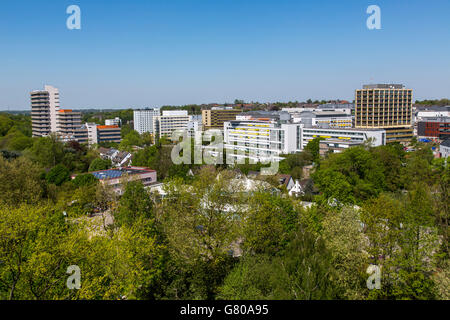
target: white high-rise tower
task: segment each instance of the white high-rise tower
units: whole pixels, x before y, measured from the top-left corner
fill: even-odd
[[[153,124],[153,118],[159,116],[160,114],[160,109],[158,108],[149,108],[151,109],[146,109],[134,110],[134,130],[140,133],[141,134],[145,132],[148,132],[152,134],[155,134],[155,130]]]
[[[59,110],[60,105],[59,98],[59,90],[56,88],[45,84],[44,90],[38,90],[30,93],[31,99],[32,134],[36,137],[42,136],[46,136],[53,132],[57,132],[57,113]]]

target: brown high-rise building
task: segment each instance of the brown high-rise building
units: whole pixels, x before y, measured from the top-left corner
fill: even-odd
[[[412,101],[413,89],[406,89],[403,85],[397,84],[376,84],[374,85],[364,85],[362,89],[356,90],[355,101],[355,128],[381,128],[386,130],[386,142],[409,142],[413,136],[412,119]]]
[[[213,129],[223,129],[224,122],[230,121],[232,120],[236,120],[236,116],[241,113],[242,113],[242,109],[234,109],[231,107],[215,107],[209,110],[202,110],[202,122],[204,130]]]

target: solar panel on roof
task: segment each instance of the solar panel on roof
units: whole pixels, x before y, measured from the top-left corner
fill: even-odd
[[[93,175],[98,179],[102,180],[103,179],[111,179],[120,177],[124,174],[132,175],[151,172],[151,170],[145,169],[145,170],[138,168],[125,168],[123,169],[116,169],[100,171],[90,173]]]
[[[122,176],[123,172],[119,170],[109,170],[107,171],[95,172],[91,173],[97,178],[100,179],[117,178]]]

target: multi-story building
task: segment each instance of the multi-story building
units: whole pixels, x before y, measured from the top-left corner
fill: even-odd
[[[441,158],[448,158],[450,155],[450,138],[445,140],[440,144],[440,146],[439,150]]]
[[[34,137],[38,137],[47,136],[51,133],[57,133],[59,138],[64,141],[76,140],[81,143],[87,143],[92,144],[104,142],[115,142],[120,143],[121,139],[120,118],[106,120],[117,124],[100,126],[94,123],[87,123],[82,125],[81,120],[81,112],[76,112],[70,109],[60,109],[59,102],[59,92],[56,88],[46,85],[44,90],[35,91],[31,92],[31,99],[32,131]]]
[[[419,135],[418,126],[419,122],[426,122],[430,119],[450,117],[450,106],[425,106],[416,105],[414,108],[414,135]]]
[[[157,172],[151,169],[143,167],[136,167],[132,166],[128,167],[114,169],[104,170],[89,173],[99,180],[102,184],[110,186],[117,194],[122,194],[123,190],[122,186],[124,181],[139,181],[143,183],[144,187],[148,188],[157,183]],[[71,177],[75,179],[75,176]]]
[[[344,113],[348,115],[352,115],[354,109],[354,105],[352,104],[347,103],[343,104],[331,103],[326,103],[328,104],[324,104],[313,107],[302,107],[286,108],[282,108],[282,111],[285,111],[290,113],[291,114],[295,114],[307,111],[312,112],[326,112],[324,111],[333,112],[337,112]]]
[[[201,132],[203,128],[202,123],[202,116],[200,115],[190,115],[189,117],[189,121],[187,125],[187,130],[189,134],[190,137],[194,137],[196,132]]]
[[[145,132],[148,132],[152,134],[156,134],[156,133],[153,126],[154,124],[153,118],[159,116],[160,116],[160,109],[158,108],[148,108],[146,109],[134,110],[133,114],[134,130],[140,133],[141,134]]]
[[[352,115],[344,112],[330,111],[304,111],[300,113],[292,113],[292,121],[295,123],[302,123],[306,127],[313,127],[317,126],[319,127],[342,128],[352,128],[353,119]]]
[[[98,125],[97,128],[97,143],[107,142],[111,142],[120,143],[121,141],[121,129],[119,126],[115,125]]]
[[[223,128],[224,122],[228,121],[235,120],[238,114],[242,113],[242,109],[235,109],[232,107],[214,107],[208,110],[202,110],[202,122],[204,130],[213,129],[218,129],[222,130]]]
[[[74,131],[73,138],[72,140],[74,140],[80,143],[85,143],[92,144],[97,142],[90,141],[89,138],[89,133],[87,128],[87,124],[84,124],[82,125]]]
[[[441,141],[450,138],[450,117],[441,117],[431,118],[427,117],[422,119],[424,120],[419,121],[417,125],[418,129],[418,134],[419,138],[435,138],[441,140]]]
[[[235,160],[243,159],[244,158],[259,162],[267,161],[268,159],[279,160],[283,159],[282,155],[292,153],[300,152],[305,148],[309,141],[319,137],[326,139],[341,141],[341,145],[338,145],[338,149],[364,143],[363,142],[370,140],[373,146],[377,146],[386,144],[386,131],[382,129],[329,128],[313,127],[306,127],[302,124],[298,123],[292,123],[289,114],[281,112],[251,112],[244,114],[238,115],[236,120],[224,123],[224,145],[228,157]]]
[[[75,112],[69,109],[60,109],[57,114],[57,132],[63,137],[69,137],[74,135],[75,131],[81,127],[81,112]]]
[[[93,144],[97,144],[98,142],[98,135],[97,126],[99,126],[95,123],[86,123],[85,125],[85,129],[87,133],[88,137],[88,142],[90,145]]]
[[[319,142],[319,153],[321,156],[325,156],[328,152],[335,153],[339,153],[351,147],[357,146],[362,144],[362,142],[353,140],[328,139],[326,139]]]
[[[412,109],[413,89],[406,89],[403,85],[397,84],[376,84],[374,85],[364,85],[362,89],[356,90],[355,99],[355,127],[360,128],[373,129],[378,128],[386,130],[386,140],[388,143],[393,142],[407,142],[413,137],[412,118]]]
[[[105,125],[110,125],[121,126],[122,123],[120,118],[118,117],[113,118],[115,119],[105,119]]]
[[[108,125],[98,125],[95,123],[85,123],[75,130],[72,136],[72,140],[75,140],[81,143],[88,143],[89,145],[102,143],[103,142],[110,142],[121,143],[121,127],[114,125],[106,126]]]
[[[446,106],[442,107],[438,106],[427,107],[423,107],[419,106],[418,108],[417,106],[417,111],[415,117],[415,122],[419,122],[420,121],[425,120],[428,118],[450,117],[450,106]]]
[[[57,132],[57,113],[59,110],[59,93],[58,89],[48,85],[45,85],[44,90],[33,91],[30,93],[31,99],[31,107],[32,129],[32,136],[37,137],[46,136],[53,132]]]
[[[163,111],[161,116],[157,116],[153,117],[153,125],[154,131],[160,136],[158,137],[166,136],[170,137],[174,131],[179,130],[186,131],[188,126],[189,120],[188,112],[185,110],[176,110],[172,111]]]
[[[290,115],[286,112],[272,112],[256,111],[242,114],[236,116],[236,120],[230,121],[224,123],[224,146],[228,157],[235,160],[248,159],[259,162],[263,162],[272,159],[276,161],[282,160],[281,154],[291,153],[296,151],[296,144],[295,135],[296,129],[300,125],[290,123]]]
[[[327,128],[317,128],[301,128],[299,134],[300,146],[301,151],[307,146],[308,142],[316,138],[320,138],[336,140],[343,141],[352,141],[362,143],[371,140],[373,146],[385,145],[387,141],[387,132],[383,129],[368,129],[346,128],[339,129]]]

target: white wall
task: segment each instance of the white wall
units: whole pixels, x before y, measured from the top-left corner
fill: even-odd
[[[59,91],[58,89],[54,87],[49,85],[45,85],[44,90],[48,92],[49,93],[50,115],[50,131],[53,132],[57,132],[57,114],[60,108]]]

